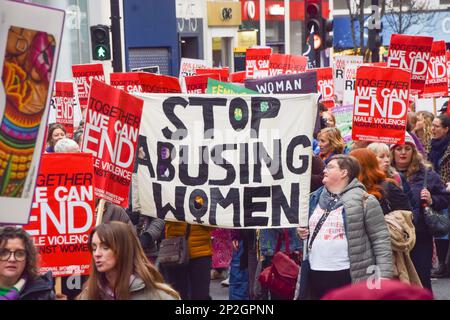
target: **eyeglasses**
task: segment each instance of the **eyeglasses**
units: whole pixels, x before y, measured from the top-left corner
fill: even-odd
[[[339,166],[330,165],[327,165],[326,164],[325,169],[329,171],[330,170],[335,169],[337,169],[335,168],[340,169]]]
[[[24,250],[18,249],[20,250],[11,251],[7,249],[0,249],[0,260],[3,261],[8,261],[13,253],[16,261],[21,262],[25,260],[26,256],[26,251]]]
[[[432,124],[432,127],[435,128],[443,128],[443,126]]]

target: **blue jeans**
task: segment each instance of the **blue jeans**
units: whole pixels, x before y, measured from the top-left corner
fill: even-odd
[[[243,240],[240,240],[238,250],[233,249],[232,259],[230,265],[229,291],[229,300],[249,300],[249,280],[247,267],[246,269],[241,269],[240,264],[241,257],[244,253],[244,244]]]

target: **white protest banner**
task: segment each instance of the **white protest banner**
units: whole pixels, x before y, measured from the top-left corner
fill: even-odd
[[[341,56],[336,56],[334,59],[333,73],[334,77],[333,82],[334,80],[334,92],[336,96],[338,101],[343,101],[344,89],[345,80],[344,75],[346,65],[359,65],[363,63],[363,56],[347,56],[343,55]]]
[[[301,95],[297,94],[279,95],[272,97],[265,95],[175,95],[157,94],[149,95],[139,94],[144,101],[143,113],[140,130],[139,147],[145,156],[137,160],[138,165],[134,170],[138,173],[139,195],[142,211],[166,220],[232,228],[291,227],[307,224],[311,169],[312,137],[317,109],[316,94]]]
[[[187,76],[192,76],[197,75],[196,70],[200,68],[212,68],[211,64],[204,60],[197,59],[181,58],[180,66],[179,81],[181,86],[182,92],[186,93],[186,86],[184,78]]]
[[[355,92],[355,88],[354,88],[356,76],[356,72],[359,65],[355,64],[347,65],[346,65],[344,73],[344,88],[343,101],[343,105],[346,105],[353,104],[354,100]]]
[[[0,223],[13,224],[27,224],[33,199],[34,188],[42,151],[45,141],[45,135],[53,84],[58,60],[61,41],[65,11],[52,9],[20,2],[6,1],[0,1],[0,64],[2,72],[0,86]]]

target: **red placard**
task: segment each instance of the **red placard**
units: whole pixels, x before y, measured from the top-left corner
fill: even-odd
[[[317,72],[317,83],[318,93],[322,94],[321,102],[328,108],[333,108],[335,105],[334,97],[335,99],[334,89],[333,74],[333,70],[331,66],[326,68],[322,68],[312,69],[310,70]]]
[[[373,141],[389,144],[400,144],[404,143],[411,82],[411,73],[405,69],[364,66],[360,66],[357,70],[355,85],[355,98],[353,115],[352,134],[352,140]]]
[[[268,76],[269,72],[269,63],[270,57],[272,50],[271,48],[247,48],[246,51],[246,78],[255,79],[263,78]]]
[[[143,105],[143,100],[97,80],[93,79],[89,99],[82,145],[82,151],[93,153],[94,157],[95,189],[95,196],[124,207],[128,207],[128,193],[131,180],[137,145]]]
[[[72,65],[72,72],[73,76],[77,89],[77,93],[81,109],[87,108],[89,94],[91,82],[92,78],[100,81],[105,82],[105,77],[103,68],[103,64],[84,64],[82,65]]]
[[[196,69],[196,73],[197,75],[212,74],[218,74],[220,78],[219,81],[226,82],[230,81],[229,80],[229,68],[227,67],[223,67],[225,68],[198,68]]]
[[[245,71],[238,71],[240,72],[235,72],[230,74],[230,82],[235,83],[244,83],[245,79],[246,73]]]
[[[431,56],[428,65],[428,73],[426,83],[424,89],[423,96],[424,98],[448,96],[448,81],[446,59],[446,46],[445,41],[434,41],[432,47]]]
[[[393,34],[391,37],[390,45],[388,53],[388,67],[393,67],[405,69],[411,71],[411,95],[420,96],[423,92],[425,84],[427,78],[428,62],[431,56],[431,50],[433,41],[433,37],[415,36]]]
[[[446,51],[446,61],[447,69],[448,85],[448,92],[450,95],[450,51]]]
[[[190,76],[186,76],[185,79],[186,87],[188,95],[189,94],[204,94],[206,91],[208,83],[208,78],[211,78],[220,81],[220,76],[217,72],[212,74],[206,74]]]
[[[154,74],[142,72],[129,72],[125,73],[110,73],[110,80],[111,86],[125,91],[129,93],[181,93],[181,87],[178,78],[172,77],[170,76]]]
[[[37,179],[34,200],[29,222],[24,228],[31,236],[40,254],[40,272],[51,270],[54,277],[78,274],[83,275],[88,275],[91,256],[88,246],[88,239],[90,231],[95,225],[94,209],[93,164],[93,158],[91,154],[81,153],[66,154],[62,153],[42,154],[40,169]]]
[[[298,73],[306,71],[307,65],[307,57],[303,56],[296,55],[272,54],[269,60],[269,76],[279,75],[283,74],[287,74]]]
[[[51,102],[55,108],[56,122],[57,123],[63,124],[66,129],[66,136],[72,139],[74,128],[74,92],[73,83],[69,82],[55,81],[55,88],[54,95]]]

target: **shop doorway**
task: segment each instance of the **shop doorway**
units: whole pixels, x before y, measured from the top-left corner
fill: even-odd
[[[181,57],[186,58],[199,59],[199,42],[198,37],[181,37]]]
[[[212,47],[213,67],[220,67],[227,66],[232,68],[232,57],[233,59],[232,52],[232,37],[212,37]]]

